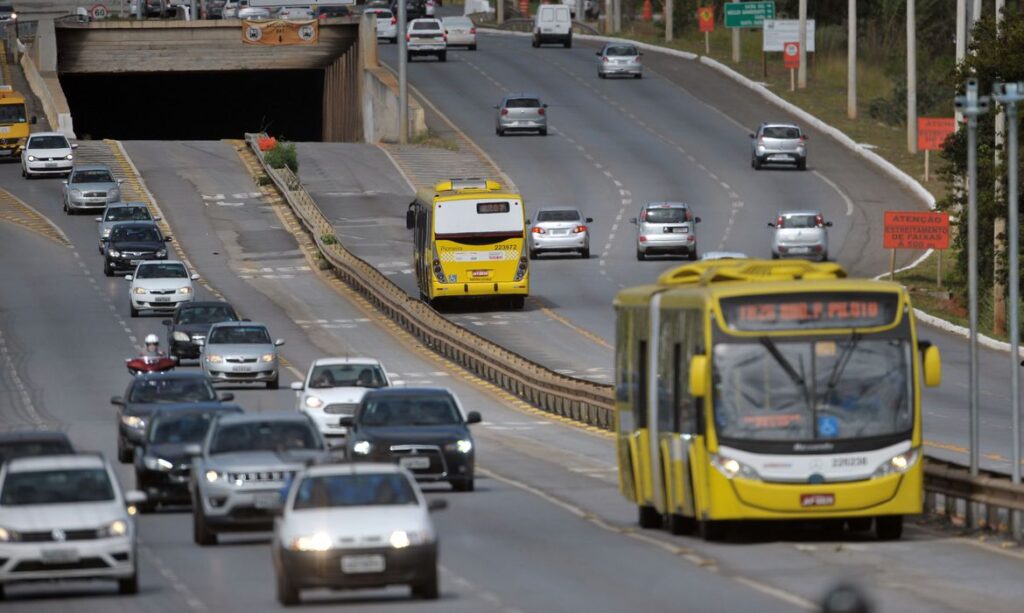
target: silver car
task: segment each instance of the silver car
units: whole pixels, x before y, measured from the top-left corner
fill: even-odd
[[[643,67],[641,61],[642,53],[635,45],[622,43],[607,43],[601,51],[595,52],[599,59],[597,68],[599,78],[606,78],[610,76],[631,76],[638,79],[643,77]]]
[[[547,109],[548,105],[543,103],[538,96],[523,93],[506,96],[493,108],[497,109],[495,130],[498,136],[504,136],[506,132],[517,131],[535,131],[544,137],[547,133],[548,125]]]
[[[141,202],[120,202],[107,205],[102,215],[94,219],[98,222],[99,245],[99,254],[104,255],[104,238],[109,238],[111,230],[116,223],[134,221],[159,221],[160,217],[152,216],[146,204]]]
[[[277,348],[285,343],[283,339],[272,340],[264,324],[249,322],[224,322],[212,325],[201,355],[200,360],[204,373],[214,382],[265,382],[268,389],[277,389],[279,381],[279,368]]]
[[[825,221],[820,211],[812,210],[779,211],[775,223],[768,222],[768,227],[774,229],[771,246],[772,258],[796,257],[826,261],[828,257],[828,239],[827,228],[833,226],[831,222]]]
[[[806,142],[807,138],[798,125],[785,123],[762,123],[756,133],[750,135],[751,141],[751,165],[757,171],[765,164],[783,163],[794,164],[798,170],[806,170],[807,152]]]
[[[476,50],[477,46],[477,31],[474,23],[470,18],[462,16],[442,17],[442,21],[448,37],[447,43],[449,47],[465,45],[470,50]]]
[[[567,252],[578,251],[585,260],[590,256],[589,230],[586,224],[594,222],[592,218],[583,216],[577,208],[544,208],[537,211],[529,237],[529,253],[531,260],[544,251]],[[532,224],[529,218],[525,223]]]
[[[681,202],[656,202],[646,204],[642,207],[639,217],[629,221],[637,226],[636,258],[642,261],[650,254],[684,254],[691,260],[698,260],[698,246],[695,229],[695,225],[701,222],[701,218],[694,216],[689,206]]]
[[[82,210],[105,208],[110,203],[120,202],[121,198],[120,186],[123,181],[114,177],[108,166],[101,164],[76,164],[67,178],[63,183],[63,211],[69,215]]]
[[[136,527],[131,506],[145,502],[145,494],[132,491],[123,493],[109,463],[99,454],[80,454],[14,458],[6,462],[0,472],[0,595],[6,585],[18,582],[102,580],[115,580],[121,594],[135,594],[138,589]],[[40,604],[26,608],[49,609]]]

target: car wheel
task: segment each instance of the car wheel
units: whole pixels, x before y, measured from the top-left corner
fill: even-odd
[[[473,44],[468,46],[468,50],[472,51],[476,51],[477,49],[477,45],[475,44]]]
[[[397,36],[390,39],[391,44],[397,44],[398,40]]]
[[[22,178],[26,178],[27,176],[25,169],[22,166],[21,173]]]
[[[846,527],[851,532],[866,532],[870,530],[872,526],[872,519],[869,517],[862,517],[858,518],[854,518],[846,520]]]
[[[698,253],[695,247],[693,250],[689,252],[687,256],[689,261],[694,261],[698,259]]]
[[[136,573],[125,579],[118,579],[118,588],[119,594],[125,595],[136,594],[138,591],[138,574]]]
[[[503,137],[505,135],[505,131],[503,129],[497,128],[496,129],[496,133],[499,137]]]
[[[721,541],[725,539],[728,525],[725,521],[700,521],[699,526],[701,535],[705,541],[712,542]]]
[[[529,251],[529,259],[532,260],[536,259],[539,253],[537,250],[531,249]]]
[[[537,48],[539,48],[539,43],[535,36],[534,39],[532,41],[532,47]]]
[[[433,567],[428,571],[423,579],[411,585],[412,594],[415,597],[427,600],[436,600],[439,596],[439,587],[438,576],[435,562]]]
[[[760,170],[762,166],[762,162],[759,158],[755,156],[756,157],[752,157],[752,167],[756,170]]]
[[[799,160],[796,165],[796,168],[801,171],[807,170],[806,169],[806,159],[802,159],[804,160]]]
[[[636,259],[639,261],[643,261],[646,259],[646,255],[641,250],[637,249],[636,254]]]
[[[104,269],[103,269],[105,276],[109,277],[114,275],[113,274],[113,270],[111,266],[109,261],[105,261],[104,264]]]
[[[208,525],[202,509],[202,502],[199,496],[193,494],[193,503],[194,507],[193,514],[193,539],[196,544],[202,546],[215,545],[217,541],[216,533],[211,530]]]
[[[134,456],[134,452],[130,447],[126,445],[124,439],[119,436],[117,446],[117,453],[118,461],[122,463],[132,463]]]
[[[771,259],[776,260],[780,259],[779,258],[779,255],[776,253],[772,253],[771,258]]]
[[[130,305],[130,316],[134,318],[139,316],[139,310],[137,309],[132,305]]]
[[[581,258],[584,259],[589,259],[590,257],[590,251],[589,247],[587,247],[582,250],[581,251]]]
[[[635,75],[634,78],[638,79],[642,79],[642,73],[639,73]]]
[[[62,201],[62,207],[63,211],[66,215],[70,215],[70,211],[69,209],[66,201]]]
[[[638,523],[641,528],[648,529],[657,529],[662,527],[663,521],[662,515],[652,506],[643,505],[639,507],[638,516]]]
[[[569,40],[564,43],[564,47],[567,48],[567,49],[572,47],[572,43],[571,38]]]
[[[279,571],[276,577],[276,585],[277,599],[282,606],[290,606],[299,604],[300,597],[298,589],[291,584],[283,573]]]
[[[269,389],[279,389],[279,380],[280,379],[276,378],[274,380],[266,382],[266,388]]]
[[[412,62],[413,58],[413,54],[411,53],[407,53],[407,62]]]
[[[450,482],[453,490],[459,492],[470,492],[475,490],[475,482],[473,476],[466,479],[454,480]]]
[[[542,136],[546,136],[548,132],[546,128],[543,128],[539,130],[539,135]]]
[[[438,55],[439,62],[446,62],[446,52],[443,52]]]
[[[879,540],[885,541],[900,540],[903,530],[903,515],[897,515],[895,516],[879,516],[875,518],[875,529],[876,535]]]
[[[601,79],[606,79],[607,77],[607,75],[601,72],[598,72],[598,77]]]

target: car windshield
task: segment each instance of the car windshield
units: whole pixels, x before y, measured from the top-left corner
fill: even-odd
[[[463,17],[447,17],[443,19],[443,23],[447,26],[466,27],[473,27],[473,23],[471,19]]]
[[[108,170],[84,170],[74,172],[72,176],[71,183],[75,184],[82,183],[113,183],[114,179]]]
[[[26,117],[25,104],[4,104],[0,105],[0,123],[10,124],[11,123],[26,123]]]
[[[208,341],[209,344],[271,344],[270,336],[265,328],[257,326],[227,326],[214,328],[211,332]]]
[[[65,149],[70,148],[69,144],[66,138],[62,136],[55,136],[39,136],[30,139],[28,147],[30,149]]]
[[[140,279],[163,278],[188,278],[188,274],[184,265],[179,263],[159,263],[157,264],[146,264],[138,267],[136,274],[136,278]]]
[[[536,222],[564,222],[579,221],[581,217],[579,212],[576,210],[547,210],[543,211],[539,211],[536,216]]]
[[[69,453],[73,453],[73,450],[67,442],[57,439],[52,439],[48,440],[34,440],[12,441],[0,443],[0,463],[13,458],[30,456],[51,455],[57,455]]]
[[[790,229],[803,229],[816,228],[818,215],[808,214],[802,214],[800,215],[787,215],[782,217],[782,224],[778,227],[782,227]]]
[[[390,10],[377,10],[372,12],[376,14],[378,20],[389,19],[393,17],[393,15]]]
[[[625,45],[627,46],[610,46],[606,48],[605,53],[606,56],[637,56],[639,53],[636,47]]]
[[[279,420],[280,421],[263,421],[221,425],[214,434],[209,449],[209,454],[219,454],[252,451],[276,451],[314,449],[319,449],[320,445],[309,424],[303,422]]]
[[[142,206],[134,206],[130,207],[114,207],[107,210],[105,221],[111,222],[126,221],[145,221],[151,219],[148,209]]]
[[[298,487],[292,509],[297,510],[342,507],[389,505],[418,505],[418,500],[414,490],[407,477],[398,473],[381,473],[375,474],[326,475],[304,478]]]
[[[795,139],[800,138],[801,134],[799,129],[794,127],[774,126],[763,127],[762,133],[762,137],[768,138],[787,139]]]
[[[350,387],[381,388],[387,385],[384,374],[379,365],[370,363],[371,364],[340,364],[315,366],[309,380],[309,388],[320,389],[340,387]]]
[[[12,472],[7,474],[3,484],[3,490],[0,505],[11,506],[80,503],[114,501],[114,490],[106,470],[102,468],[91,468],[87,469],[65,469],[38,471]]]
[[[541,104],[539,99],[533,98],[511,98],[506,101],[505,106],[507,108],[540,108]]]
[[[662,208],[648,208],[642,220],[649,223],[681,223],[689,221],[690,217],[686,209],[679,207],[666,207]]]
[[[161,238],[159,232],[156,227],[152,226],[147,227],[143,226],[135,227],[115,227],[112,232],[111,237],[112,241],[139,242],[160,242]]]
[[[237,321],[237,317],[232,309],[227,306],[194,306],[182,307],[178,319],[178,324],[211,324],[225,322]]]
[[[435,21],[419,21],[414,23],[412,29],[415,30],[437,30],[441,29],[439,23]]]
[[[210,402],[218,400],[216,394],[211,384],[206,380],[200,377],[175,378],[171,377],[156,377],[136,380],[133,384],[127,400],[132,403],[169,403]]]
[[[424,426],[457,424],[463,422],[459,411],[450,397],[438,395],[417,397],[393,397],[368,400],[360,410],[358,419],[361,424],[367,426]]]
[[[191,413],[160,415],[154,421],[149,432],[149,442],[156,444],[184,444],[201,442],[206,436],[212,417],[212,413],[195,413]]]
[[[714,350],[714,397],[715,423],[720,439],[771,441],[812,441],[860,438],[907,432],[912,426],[911,350],[907,341],[898,339],[874,339],[854,334],[846,338],[776,342],[769,337],[762,337],[759,342],[718,344]]]

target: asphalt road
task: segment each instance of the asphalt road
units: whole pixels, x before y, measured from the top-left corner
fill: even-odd
[[[304,267],[295,242],[247,176],[230,144],[224,143],[128,143],[127,148],[168,217],[175,237],[205,280],[225,294],[247,317],[267,323],[274,335],[288,339],[282,353],[301,370],[316,356],[363,353],[380,357],[396,377],[409,382],[449,385],[469,407],[482,411],[485,421],[476,431],[481,477],[477,492],[458,495],[433,487],[429,495],[446,497],[452,506],[436,516],[442,541],[442,601],[430,603],[407,602],[404,590],[309,594],[322,607],[344,604],[362,610],[524,611],[711,610],[788,610],[807,607],[839,580],[852,580],[865,587],[883,610],[1016,610],[1023,561],[1017,554],[925,526],[911,525],[904,542],[879,544],[866,538],[786,525],[738,533],[733,541],[716,545],[635,528],[634,511],[616,492],[613,449],[608,439],[529,411],[481,386],[387,329],[372,312]],[[0,223],[0,255],[5,263],[5,283],[0,284],[0,325],[6,350],[0,387],[0,412],[5,425],[45,424],[66,430],[77,446],[114,455],[114,411],[107,401],[129,381],[121,360],[136,349],[130,339],[160,328],[157,317],[129,318],[125,281],[102,277],[92,218],[60,215],[58,181],[22,181],[13,166],[1,166],[0,183],[50,217],[67,233],[75,247],[62,247],[19,228]],[[200,549],[191,543],[188,513],[168,511],[140,517],[141,592],[137,597],[118,597],[104,584],[29,585],[10,588],[4,607],[16,610],[59,608],[69,611],[130,610],[158,611],[261,610],[275,609],[270,558],[265,535],[227,537],[221,546]],[[292,407],[291,392],[237,389],[238,402],[251,411]],[[123,485],[132,487],[131,470],[118,466]]]

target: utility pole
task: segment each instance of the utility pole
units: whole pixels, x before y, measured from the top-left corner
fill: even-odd
[[[1019,148],[1018,137],[1018,104],[1024,100],[1024,82],[993,85],[993,97],[1004,106],[1006,118],[1009,122],[1008,141],[1008,210],[1009,232],[1009,308],[1009,338],[1011,349],[1010,361],[1011,365],[1010,379],[1011,385],[1011,411],[1013,436],[1012,453],[1012,483],[1017,487],[1021,482],[1021,422],[1019,345],[1020,337],[1018,304],[1019,300],[1019,221],[1018,200],[1019,196],[1018,181]],[[1015,539],[1020,539],[1022,530],[1019,511],[1011,514],[1011,530]],[[997,0],[997,10],[1002,2]]]
[[[614,8],[614,33],[621,33],[621,20],[622,16],[621,11],[622,9],[621,4],[621,0],[613,0]]]
[[[966,0],[957,0],[956,15],[956,52],[955,56],[956,64],[959,65],[964,59],[966,55],[966,22],[967,18],[966,14],[967,10]],[[958,126],[962,121],[962,115],[958,108],[955,113],[956,122]]]
[[[674,31],[674,4],[673,0],[665,0],[665,13],[664,17],[665,21],[665,39],[667,43],[673,41]]]
[[[989,107],[989,98],[978,94],[978,78],[970,77],[967,81],[964,95],[958,95],[955,100],[955,105],[967,119],[967,153],[968,176],[967,181],[968,203],[968,249],[969,347],[969,470],[971,476],[977,476],[979,471],[980,441],[979,391],[978,368],[978,277],[977,262],[978,258],[977,199],[977,135],[978,117],[986,113]],[[975,526],[975,504],[968,504],[967,522],[969,529]]]
[[[1006,218],[998,208],[994,224],[993,242],[994,246],[993,287],[993,334],[1002,335],[1006,330],[1006,303],[1005,296],[1006,288],[1002,282],[1000,264],[1005,261],[1006,253],[1005,235],[1006,229]],[[998,170],[1001,160],[1001,149],[1004,142],[1005,126],[1005,114],[1004,105],[996,110],[994,133],[995,137],[994,158],[994,167]],[[995,14],[997,33],[997,38],[1001,31],[1003,24],[1003,10],[1005,6],[1005,0],[995,0]],[[1002,201],[1002,180],[997,173],[994,186],[996,206]]]
[[[917,154],[917,91],[916,58],[916,17],[915,0],[907,0],[906,17],[907,49],[907,148],[909,153]]]
[[[799,0],[799,32],[798,36],[799,48],[799,58],[798,77],[797,82],[798,88],[803,89],[807,87],[807,22],[807,0]]]
[[[505,16],[504,15],[505,4],[505,0],[496,0],[496,19],[498,26],[504,23]]]
[[[857,8],[857,0],[849,0],[848,7],[848,109],[848,117],[851,119],[857,119]]]
[[[407,63],[407,42],[406,38],[407,28],[406,18],[407,12],[405,0],[397,1],[398,9],[398,62],[399,68],[398,72],[399,88],[399,122],[398,139],[400,144],[406,144],[408,140],[408,130],[409,126],[408,115]]]

